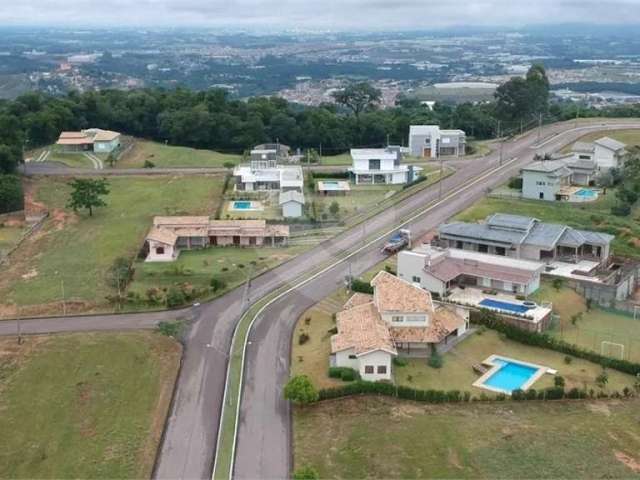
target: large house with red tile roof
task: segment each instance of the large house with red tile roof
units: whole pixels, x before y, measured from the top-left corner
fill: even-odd
[[[342,311],[337,314],[337,333],[331,337],[331,364],[340,367],[349,367],[358,371],[362,379],[371,381],[392,380],[392,361],[395,356],[406,354],[421,356],[428,356],[431,352],[431,347],[445,343],[463,334],[468,329],[468,312],[465,308],[434,303],[429,292],[420,288],[385,271],[380,271],[371,282],[374,289],[373,295],[355,293],[345,304]]]

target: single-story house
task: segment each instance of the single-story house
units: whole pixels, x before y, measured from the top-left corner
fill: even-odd
[[[611,251],[611,246],[614,236],[606,233],[575,229],[566,225],[541,222],[535,218],[509,214],[497,213],[487,217],[483,223],[475,223],[455,222],[441,225],[438,230],[440,246],[468,250],[521,259],[546,262],[560,261],[577,262],[584,259],[602,264],[608,261]]]
[[[92,151],[96,153],[110,153],[120,147],[120,133],[108,130],[93,128],[84,130],[72,132],[62,132],[56,144],[60,146],[64,152],[75,152]]]
[[[521,295],[529,295],[539,288],[541,275],[545,267],[543,263],[480,253],[474,251],[443,248],[425,245],[412,250],[401,251],[398,255],[398,277],[411,282],[443,298],[448,294],[449,290],[457,286],[496,290]]]
[[[456,129],[452,130],[442,129],[436,125],[411,125],[409,133],[409,151],[411,156],[429,158],[437,158],[441,156],[461,156],[465,155],[466,135],[463,130]]]
[[[461,336],[468,327],[468,311],[461,307],[437,304],[432,301],[430,293],[385,271],[380,271],[371,282],[374,289],[373,295],[355,293],[346,303],[336,317],[337,333],[331,337],[331,364],[341,367],[349,367],[357,370],[365,381],[392,380],[392,359],[401,353],[427,356],[431,353],[431,346],[437,346]]]
[[[145,238],[147,251],[146,261],[168,261],[175,260],[182,249],[189,249],[204,248],[210,246],[271,246],[286,245],[289,235],[289,227],[285,225],[278,225],[268,224],[263,220],[213,220],[206,216],[156,216],[153,221],[153,226]]]
[[[282,216],[285,218],[297,218],[303,215],[305,200],[304,195],[300,192],[296,190],[290,190],[279,193],[279,204],[282,209]]]

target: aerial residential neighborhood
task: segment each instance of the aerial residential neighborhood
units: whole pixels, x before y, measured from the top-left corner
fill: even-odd
[[[521,479],[631,479],[640,476],[640,48],[637,36],[640,14],[633,2],[501,2],[428,4],[424,2],[254,2],[251,6],[213,1],[133,3],[26,0],[0,11],[0,342],[0,478],[5,479]]]

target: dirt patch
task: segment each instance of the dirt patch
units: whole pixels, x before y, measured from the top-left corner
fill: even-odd
[[[395,405],[391,408],[390,412],[393,417],[400,417],[409,418],[414,416],[419,415],[424,413],[424,408],[414,404],[406,403],[408,404],[401,404]]]
[[[46,213],[48,210],[47,206],[43,203],[36,200],[36,196],[37,188],[34,182],[30,180],[25,180],[23,183],[24,192],[25,210],[25,214],[28,216],[32,216]]]
[[[598,402],[596,403],[587,403],[586,405],[587,409],[594,413],[598,413],[607,416],[607,417],[611,415],[611,412],[607,403]]]
[[[33,268],[31,270],[21,276],[22,279],[26,280],[34,278],[38,276],[38,274],[37,269]]]
[[[615,451],[614,454],[617,460],[624,464],[627,467],[635,473],[640,473],[640,462],[634,458],[624,453],[619,451]]]
[[[449,448],[447,456],[447,460],[450,465],[457,469],[463,469],[460,459],[456,450]]]

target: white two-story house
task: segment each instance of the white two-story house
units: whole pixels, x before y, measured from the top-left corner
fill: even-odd
[[[411,125],[409,133],[409,154],[415,157],[436,158],[443,156],[463,156],[466,152],[466,135],[463,130],[455,129],[441,129],[436,125]]]
[[[393,357],[404,354],[427,356],[431,353],[431,346],[437,346],[463,334],[468,329],[468,311],[462,307],[446,306],[434,303],[429,292],[420,288],[385,271],[380,271],[371,282],[374,289],[374,295],[357,293],[352,296],[337,315],[337,333],[331,337],[331,363],[336,366],[353,368],[358,371],[362,379],[370,381],[389,380],[393,377],[391,369]]]
[[[351,149],[350,152],[352,159],[352,166],[349,170],[355,184],[403,184],[408,183],[416,179],[422,168],[414,166],[401,164],[402,155],[399,147],[386,147],[388,148],[368,149]]]

